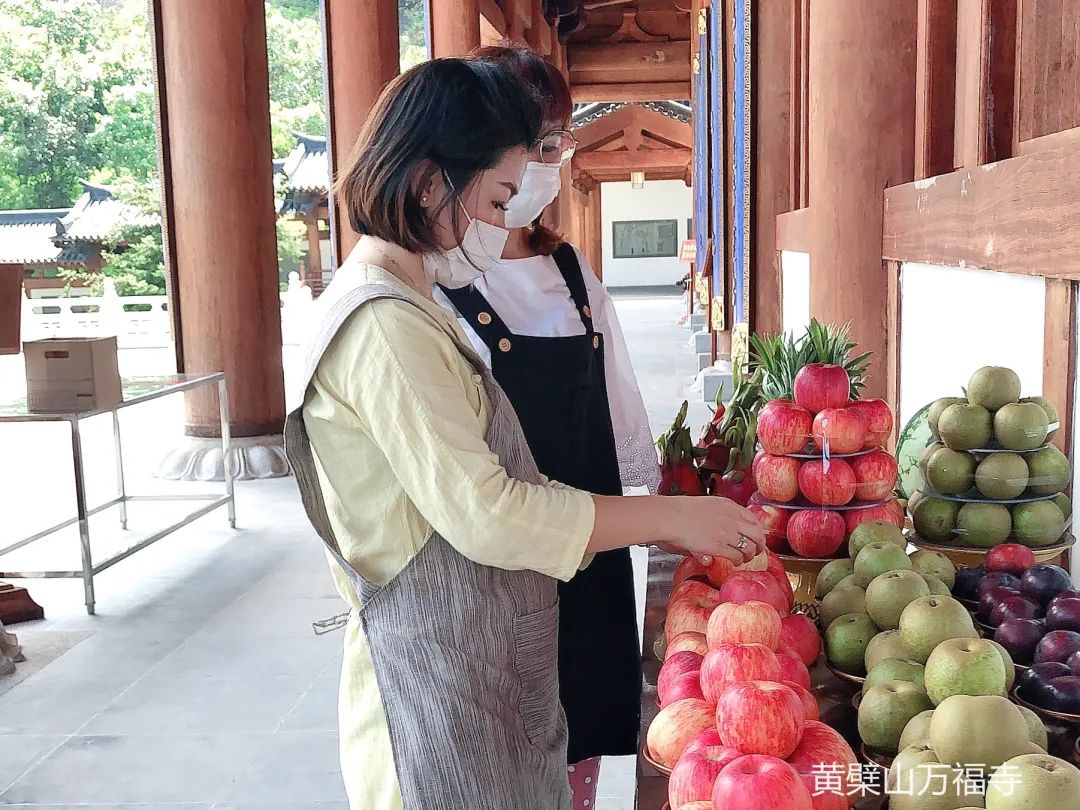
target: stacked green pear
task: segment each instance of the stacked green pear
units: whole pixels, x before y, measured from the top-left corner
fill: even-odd
[[[947,397],[935,401],[928,410],[928,419],[935,441],[928,446],[918,465],[926,488],[909,499],[909,510],[917,536],[932,543],[988,549],[1003,542],[1017,542],[1036,548],[1058,544],[1071,518],[1071,503],[1065,492],[1071,484],[1072,471],[1069,459],[1051,443],[1060,417],[1054,405],[1042,396],[1022,398],[1019,378],[1013,370],[1001,367],[983,367],[971,376],[963,398]]]

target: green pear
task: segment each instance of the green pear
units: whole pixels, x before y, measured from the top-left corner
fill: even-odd
[[[1044,751],[1048,751],[1048,732],[1045,725],[1040,717],[1034,712],[1026,707],[1018,704],[1017,707],[1023,716],[1028,725],[1029,735],[1029,740]]]
[[[930,595],[945,596],[951,596],[952,592],[950,588],[941,580],[936,577],[924,574],[922,577],[926,581]]]
[[[901,751],[916,743],[928,744],[930,723],[933,715],[933,709],[922,712],[911,719],[905,727],[900,737],[899,746]]]
[[[849,557],[854,560],[862,549],[873,543],[890,542],[906,550],[907,546],[907,541],[901,529],[892,523],[880,521],[870,521],[861,524],[854,529],[849,538],[848,549]]]
[[[945,397],[939,399],[932,403],[928,411],[927,416],[928,423],[932,433],[936,437],[940,437],[939,429],[940,417],[948,407],[957,404],[967,404],[967,399],[960,397]]]
[[[864,660],[866,648],[870,641],[878,631],[870,617],[864,613],[853,613],[840,616],[830,624],[826,632],[825,645],[827,660],[840,670],[849,674],[858,675],[864,674]]]
[[[970,453],[949,448],[945,448],[937,451],[930,459],[927,466],[927,482],[938,492],[945,495],[962,495],[970,491],[974,485],[977,462]]]
[[[1075,810],[1080,804],[1080,770],[1070,763],[1047,754],[1026,754],[1009,759],[991,778],[987,786],[985,804],[986,810]]]
[[[1006,676],[1005,695],[1008,696],[1014,685],[1016,677],[1016,670],[1014,662],[1006,648],[992,639],[988,639],[998,652],[1002,658],[1005,668]]]
[[[855,585],[837,586],[825,596],[819,607],[819,619],[821,627],[827,630],[834,620],[846,614],[865,613],[865,590]]]
[[[920,713],[933,707],[925,692],[918,685],[903,681],[888,681],[873,686],[863,694],[858,711],[858,730],[863,741],[871,750],[894,755],[898,750],[900,736],[910,720]]]
[[[872,580],[866,588],[865,597],[866,611],[881,630],[896,629],[899,625],[900,616],[905,607],[917,598],[931,595],[929,588],[924,578],[912,570],[893,570],[879,575]]]
[[[864,658],[865,668],[868,672],[884,660],[891,659],[907,659],[906,651],[902,640],[897,630],[889,630],[878,633],[871,640],[866,649]]]
[[[1013,403],[1004,406],[994,414],[993,423],[994,434],[1000,446],[1008,450],[1023,451],[1032,450],[1043,445],[1049,432],[1049,421],[1045,411],[1036,403]]]
[[[956,526],[961,504],[957,502],[935,497],[927,496],[919,501],[912,514],[913,524],[917,535],[924,540],[939,543],[947,543],[954,539]]]
[[[924,666],[918,662],[905,659],[885,659],[868,671],[861,689],[864,693],[877,684],[892,681],[903,681],[913,683],[925,690],[924,675]]]
[[[854,563],[853,559],[837,559],[829,562],[822,568],[817,577],[815,586],[817,599],[821,600],[843,580],[850,576],[853,583]]]
[[[947,587],[951,589],[955,583],[956,573],[956,568],[953,562],[943,553],[927,549],[921,549],[914,552],[910,558],[915,571],[925,576],[933,576],[945,583]]]
[[[912,564],[903,549],[891,542],[875,542],[864,547],[855,558],[854,573],[856,584],[865,589],[873,579],[881,574],[897,570],[912,570]]]
[[[927,693],[936,706],[952,695],[1005,695],[1007,681],[1004,662],[1000,653],[991,642],[983,639],[956,638],[943,641],[931,653],[925,667],[925,680]]]
[[[901,615],[898,629],[903,640],[908,658],[925,663],[933,651],[942,641],[955,638],[975,639],[979,637],[972,620],[971,615],[963,605],[951,597],[927,596],[916,600],[907,606]]]
[[[1056,434],[1060,419],[1059,413],[1055,406],[1047,398],[1040,396],[1021,398],[1020,403],[1034,403],[1040,405],[1046,414],[1048,419],[1050,430],[1047,436],[1047,440],[1052,440]]]
[[[991,411],[995,411],[1008,404],[1017,402],[1020,398],[1021,384],[1019,377],[1013,370],[1003,367],[988,366],[976,370],[970,377],[966,391],[968,401],[982,406]]]
[[[951,763],[982,766],[986,772],[1027,751],[1030,745],[1028,724],[1015,705],[1003,696],[975,696],[955,695],[944,700],[936,709],[930,725],[930,743],[940,759]]]

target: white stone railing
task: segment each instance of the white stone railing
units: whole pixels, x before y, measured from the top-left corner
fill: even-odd
[[[158,348],[171,346],[172,340],[167,296],[118,296],[109,278],[103,295],[99,297],[53,298],[24,299],[22,313],[22,339],[26,341],[57,337],[88,337],[117,335],[119,348]],[[291,273],[288,291],[280,293],[283,345],[295,345],[300,342],[312,304],[311,291],[299,282],[297,274]]]

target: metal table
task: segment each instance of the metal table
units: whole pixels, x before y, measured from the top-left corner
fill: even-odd
[[[76,516],[0,548],[2,556],[77,523],[79,530],[82,566],[78,571],[0,571],[0,578],[80,578],[84,581],[86,612],[92,615],[95,611],[94,576],[219,507],[227,506],[230,526],[235,528],[235,509],[233,475],[231,466],[226,379],[222,372],[204,375],[172,375],[125,378],[123,382],[123,400],[115,406],[76,413],[36,413],[28,411],[24,400],[0,406],[0,423],[65,422],[70,426],[75,489]],[[220,422],[224,455],[225,494],[130,495],[126,489],[118,410],[213,384],[218,387]],[[142,539],[125,549],[95,564],[92,556],[89,523],[90,517],[112,507],[119,507],[121,528],[127,530],[127,503],[137,501],[192,501],[205,503],[172,524]],[[93,507],[88,507],[85,489],[85,472],[80,431],[81,420],[111,412],[117,475],[117,497]]]

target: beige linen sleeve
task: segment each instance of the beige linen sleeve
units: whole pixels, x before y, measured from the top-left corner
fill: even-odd
[[[350,405],[383,453],[406,494],[433,528],[463,555],[477,563],[508,569],[530,569],[567,581],[582,565],[596,515],[590,494],[561,486],[528,484],[510,478],[485,441],[486,427],[472,402],[482,393],[479,377],[462,373],[457,348],[435,321],[411,303],[382,299],[368,304],[351,318],[320,363],[320,379],[337,389],[337,395]]]

